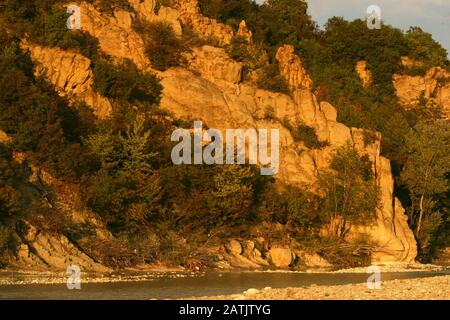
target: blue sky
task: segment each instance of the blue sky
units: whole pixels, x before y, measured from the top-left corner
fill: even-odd
[[[378,5],[382,11],[382,19],[386,23],[406,31],[411,26],[419,26],[425,31],[433,34],[434,39],[438,41],[446,48],[450,55],[450,0],[308,0],[310,14],[317,23],[322,27],[329,17],[336,16],[342,16],[349,20],[360,18],[365,19],[367,7],[371,5]],[[258,0],[257,2],[262,2],[265,0]]]

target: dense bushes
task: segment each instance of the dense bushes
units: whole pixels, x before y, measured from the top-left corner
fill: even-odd
[[[22,206],[21,201],[21,193],[15,189],[15,185],[24,173],[20,165],[14,162],[12,158],[12,154],[10,149],[4,145],[0,143],[0,226],[7,223],[14,215],[18,214]]]
[[[283,44],[291,44],[297,47],[302,38],[309,38],[314,36],[315,25],[311,18],[307,13],[307,5],[306,1],[300,0],[273,0],[265,1],[263,5],[259,6],[254,1],[244,0],[200,0],[199,3],[203,14],[228,24],[236,29],[241,20],[246,20],[247,24],[253,31],[256,43],[262,43],[273,58],[278,47]]]
[[[67,27],[67,21],[70,15],[62,6],[65,1],[24,1],[8,0],[0,10],[0,14],[6,21],[6,27],[14,26],[12,32],[21,37],[27,37],[33,42],[45,46],[57,46],[66,49],[72,49],[76,50],[90,58],[94,58],[98,45],[98,41],[86,32],[79,30],[69,30]]]
[[[290,94],[290,90],[286,80],[284,78],[280,73],[278,64],[270,64],[260,69],[257,81],[257,86],[261,89],[287,94]]]
[[[159,104],[162,88],[156,76],[149,74],[143,74],[139,71],[134,63],[127,59],[123,60],[120,64],[113,64],[103,57],[96,60],[93,68],[94,76],[94,84],[93,88],[102,95],[111,99],[125,102],[136,103]]]
[[[326,142],[320,141],[318,137],[315,129],[309,126],[308,126],[301,122],[294,126],[286,116],[281,122],[283,126],[287,128],[296,142],[303,142],[306,147],[312,149],[319,149],[327,146],[329,144]]]
[[[157,22],[151,23],[139,20],[135,23],[134,27],[143,37],[145,45],[145,51],[153,66],[160,71],[164,71],[172,67],[180,66],[183,62],[183,58],[182,54],[186,49],[184,44],[176,35],[171,25],[165,22]]]
[[[422,62],[426,65],[431,67],[434,66],[439,66],[444,67],[449,65],[448,61],[447,52],[440,44],[433,39],[431,34],[425,32],[419,27],[411,27],[407,32],[405,36],[407,41],[408,51],[408,56],[414,59]]]
[[[15,138],[15,148],[20,151],[32,152],[31,158],[56,175],[70,180],[76,177],[87,163],[83,159],[83,154],[79,149],[80,140],[78,131],[80,127],[80,120],[76,112],[68,106],[68,102],[57,94],[54,89],[41,79],[34,78],[32,71],[32,65],[29,57],[21,52],[16,42],[12,41],[5,44],[0,53],[0,104],[2,111],[0,115],[0,128]]]

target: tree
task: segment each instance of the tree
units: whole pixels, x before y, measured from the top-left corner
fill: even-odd
[[[418,122],[414,128],[406,137],[406,151],[407,159],[401,174],[400,179],[401,183],[409,192],[411,204],[409,213],[410,223],[414,228],[416,237],[420,241],[424,239],[427,235],[424,231],[424,225],[428,225],[428,233],[435,231],[442,221],[439,218],[442,214],[436,201],[440,197],[444,196],[449,191],[448,174],[450,171],[450,126],[448,122],[442,120],[434,121],[428,121],[424,120]],[[429,223],[433,220],[436,224],[430,229]]]
[[[21,194],[14,187],[15,180],[17,180],[20,173],[19,165],[12,160],[11,150],[2,144],[0,142],[0,226],[13,216],[13,215],[18,214],[21,208]]]
[[[361,157],[354,148],[349,145],[339,148],[334,155],[329,169],[320,173],[319,180],[319,189],[321,193],[320,209],[322,220],[329,225],[328,230],[331,237],[344,238],[350,229],[352,223],[366,225],[373,221],[375,217],[376,210],[379,206],[379,190],[372,171],[372,165],[366,156]]]
[[[408,55],[412,58],[423,62],[429,66],[439,66],[443,67],[448,65],[448,61],[447,52],[438,42],[433,39],[432,35],[428,33],[423,31],[420,27],[411,27],[405,35],[408,45],[409,52]]]
[[[153,23],[137,20],[134,25],[134,28],[142,35],[145,46],[145,52],[151,63],[157,70],[166,71],[167,69],[181,65],[184,60],[183,54],[186,50],[185,45],[177,36],[172,26],[166,22],[151,22]]]
[[[116,232],[139,225],[145,225],[151,217],[159,213],[160,187],[160,181],[158,172],[152,168],[149,162],[156,154],[149,151],[149,141],[150,133],[145,127],[144,117],[138,117],[132,125],[124,132],[119,131],[115,132],[107,122],[101,125],[100,130],[92,135],[86,140],[86,144],[93,155],[97,158],[100,165],[98,172],[89,176],[84,179],[84,199],[88,206],[98,213],[107,221],[111,229]]]
[[[107,57],[102,57],[95,62],[93,70],[94,74],[94,84],[92,88],[104,96],[121,102],[138,103],[144,103],[149,105],[158,104],[161,98],[162,86],[156,76],[152,74],[144,74],[140,72],[135,64],[130,59],[124,59],[120,64],[116,65],[108,61]]]
[[[212,197],[209,203],[211,209],[211,213],[215,216],[216,226],[227,225],[234,225],[245,219],[245,215],[248,211],[253,201],[254,191],[252,187],[252,178],[254,174],[251,167],[243,167],[236,165],[232,165],[230,166],[224,166],[222,172],[214,177],[214,189],[211,195]]]

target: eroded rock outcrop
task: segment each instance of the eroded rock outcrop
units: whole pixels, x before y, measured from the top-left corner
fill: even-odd
[[[45,233],[37,229],[26,221],[21,220],[17,228],[20,232],[20,237],[23,242],[18,248],[16,265],[36,270],[66,270],[67,266],[74,265],[81,266],[83,270],[87,270],[97,272],[108,272],[112,270],[98,263],[74,246],[64,235],[58,234],[53,234]]]
[[[367,62],[363,60],[362,61],[358,61],[355,68],[357,73],[360,78],[362,83],[365,88],[369,87],[372,83],[372,74],[370,70],[367,65]]]
[[[293,89],[301,88],[305,88],[309,89],[312,85],[312,81],[305,69],[299,57],[295,53],[294,47],[290,45],[284,45],[277,51],[276,58],[278,60],[280,68],[280,73],[285,77],[288,82],[289,86]]]
[[[35,63],[35,73],[39,76],[43,76],[51,83],[55,86],[59,94],[64,95],[72,96],[84,101],[93,109],[95,114],[100,118],[105,118],[111,115],[112,111],[112,104],[108,99],[96,93],[92,88],[94,77],[91,67],[91,61],[82,55],[75,52],[65,51],[58,48],[51,48],[23,43],[22,47],[29,52],[32,59]]]
[[[251,30],[249,30],[247,26],[245,21],[244,20],[240,22],[238,30],[236,34],[238,36],[242,37],[247,40],[247,41],[251,46],[253,43],[253,34]]]
[[[419,104],[421,99],[425,99],[426,104],[429,106],[436,106],[442,108],[443,115],[448,119],[450,118],[450,73],[439,67],[433,67],[428,70],[424,76],[413,76],[401,74],[395,74],[393,77],[393,84],[401,103],[407,108],[413,108]],[[417,65],[409,59],[408,60],[402,59],[404,66],[412,67]]]
[[[171,25],[173,29],[177,35],[182,35],[183,32],[179,13],[176,9],[168,7],[163,6],[157,7],[157,0],[127,0],[136,12],[138,17],[143,19],[149,22],[165,22]]]
[[[103,13],[97,10],[94,5],[82,2],[80,6],[81,10],[81,22],[82,30],[87,32],[94,37],[98,39],[100,48],[105,53],[112,56],[122,58],[129,58],[143,71],[151,69],[151,65],[145,54],[145,47],[144,42],[140,35],[132,28],[133,22],[136,17],[135,14],[121,9],[115,9],[111,15]]]
[[[203,16],[199,7],[197,0],[176,0],[177,4],[177,9],[180,13],[180,17],[183,23],[192,27],[195,32],[205,37],[213,37],[217,39],[221,45],[225,45],[230,44],[231,40],[234,35],[233,29],[229,26],[220,23],[213,19]]]
[[[192,53],[188,55],[189,65],[190,69],[195,72],[199,72],[205,78],[212,81],[212,82],[223,81],[233,84],[239,84],[242,80],[243,64],[233,60],[220,48],[209,46],[204,46],[200,48],[193,48]]]

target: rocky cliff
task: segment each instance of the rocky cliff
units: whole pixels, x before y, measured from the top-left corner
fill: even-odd
[[[412,108],[419,104],[421,99],[425,99],[426,106],[432,106],[441,108],[444,116],[448,119],[450,118],[450,73],[439,67],[434,67],[427,70],[424,76],[420,75],[414,76],[402,74],[395,74],[393,77],[393,83],[401,103],[407,108]],[[406,68],[421,67],[417,65],[417,63],[406,57],[403,57],[402,62]]]
[[[363,130],[347,127],[337,121],[337,111],[332,105],[324,101],[319,101],[310,88],[312,83],[302,64],[300,57],[296,56],[292,47],[286,46],[279,49],[277,56],[281,72],[291,87],[291,96],[258,89],[250,83],[242,83],[242,65],[228,57],[224,49],[210,46],[194,47],[187,55],[188,65],[184,68],[174,68],[158,73],[164,87],[161,108],[169,110],[178,117],[202,120],[210,127],[219,129],[234,128],[280,128],[281,147],[280,170],[276,178],[280,184],[306,184],[313,190],[319,170],[327,167],[332,153],[339,147],[349,142],[362,154],[367,154],[373,162],[373,169],[381,190],[381,207],[377,212],[377,222],[369,227],[353,226],[348,240],[367,237],[377,246],[373,257],[376,262],[412,262],[417,254],[415,239],[407,223],[407,219],[400,201],[394,197],[394,184],[389,160],[380,155],[380,137],[371,145],[364,145]],[[230,28],[211,19],[201,16],[196,0],[178,1],[177,9],[163,7],[155,14],[155,0],[142,1],[130,1],[138,14],[116,9],[112,15],[102,14],[91,4],[81,3],[82,28],[100,41],[100,49],[111,56],[119,58],[130,58],[143,71],[154,71],[144,52],[143,40],[132,28],[132,22],[139,14],[150,20],[166,20],[174,26],[188,24],[205,37],[210,36],[218,38],[223,45],[230,42],[233,32]],[[43,74],[57,87],[61,94],[72,95],[87,102],[99,116],[107,117],[111,109],[107,100],[92,92],[92,74],[88,58],[72,52],[66,52],[56,48],[44,48],[28,43],[23,46],[28,48],[36,67],[36,73]],[[290,131],[278,121],[264,117],[269,107],[275,111],[275,119],[288,119],[293,123],[303,123],[316,129],[319,139],[328,142],[328,146],[321,149],[310,150],[300,142],[295,141]]]

